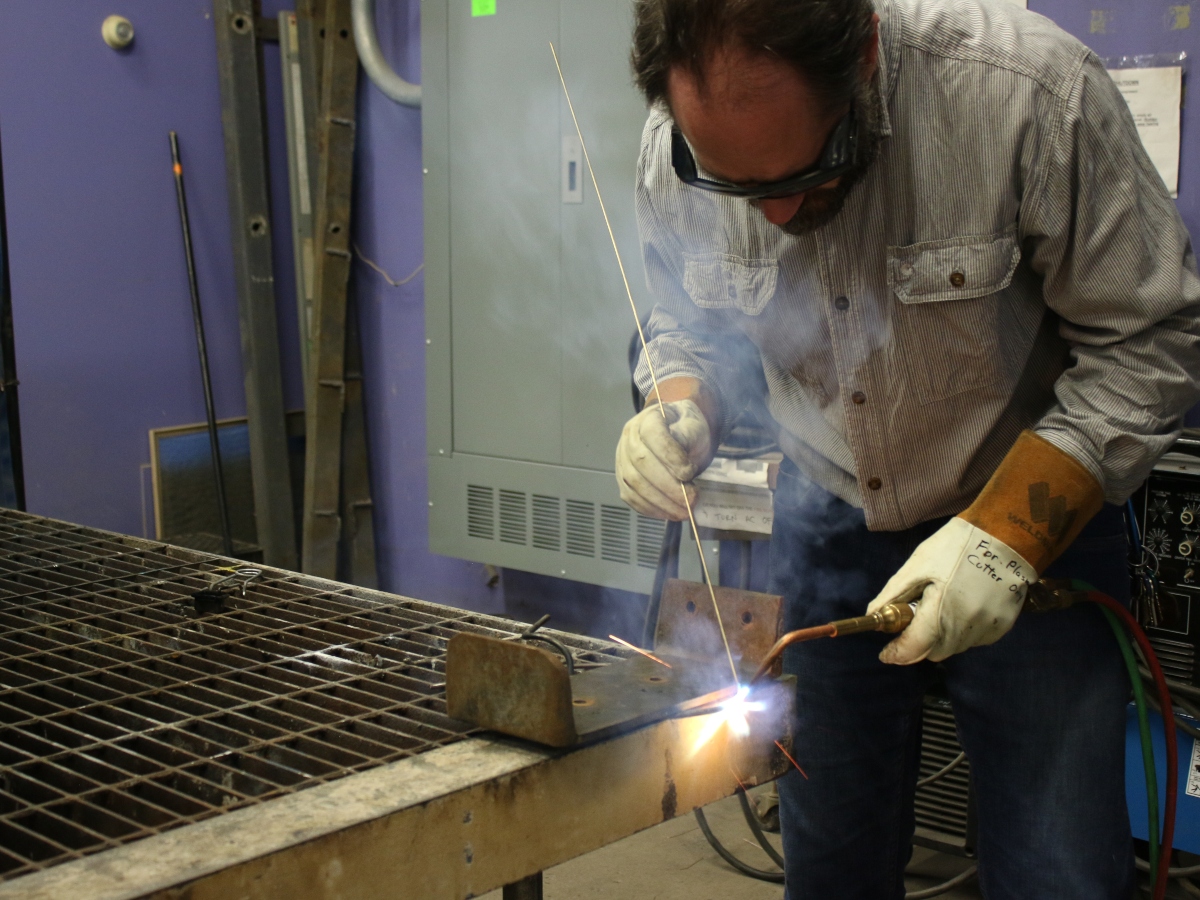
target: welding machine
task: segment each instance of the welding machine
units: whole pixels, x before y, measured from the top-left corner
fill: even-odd
[[[1156,466],[1131,501],[1145,553],[1143,560],[1147,573],[1157,573],[1157,597],[1142,597],[1139,602],[1154,606],[1142,614],[1146,632],[1171,685],[1172,695],[1185,703],[1200,706],[1200,668],[1196,667],[1200,649],[1200,430],[1188,429]],[[1178,716],[1179,793],[1174,846],[1179,849],[1200,854],[1200,742],[1185,729],[1200,730],[1200,722],[1186,716]],[[1134,837],[1147,839],[1146,796],[1136,713],[1131,703],[1127,716],[1126,769],[1127,798]],[[1151,727],[1158,770],[1165,772],[1165,746],[1159,717],[1151,713],[1156,721]],[[1160,810],[1165,786],[1159,780]],[[1134,584],[1135,596],[1141,587]]]

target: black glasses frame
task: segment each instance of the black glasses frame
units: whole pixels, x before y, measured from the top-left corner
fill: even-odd
[[[676,125],[672,127],[671,139],[672,165],[678,178],[687,185],[710,192],[751,200],[782,198],[809,191],[844,175],[854,167],[858,159],[859,139],[858,123],[853,106],[834,128],[826,142],[819,160],[815,165],[799,173],[774,182],[745,185],[739,185],[700,177],[694,156],[686,140]]]

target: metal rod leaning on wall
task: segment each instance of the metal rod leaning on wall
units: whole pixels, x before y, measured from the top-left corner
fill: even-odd
[[[218,509],[224,555],[231,558],[234,554],[233,541],[224,478],[204,327],[200,302],[181,160],[176,131],[169,131],[169,139],[189,287],[192,315],[200,366],[216,498]]]
[[[280,53],[284,105],[297,311],[301,366],[306,402],[309,389],[310,332],[313,294],[313,204],[315,170],[311,132],[316,113],[316,95],[311,66],[302,65],[301,22],[312,33],[312,15],[301,15],[301,7],[311,6],[311,0],[300,0],[296,12],[282,10],[279,15]]]
[[[11,283],[9,268],[6,219],[3,182],[3,166],[0,162],[0,357],[0,392],[3,398],[3,413],[7,427],[8,462],[12,471],[6,474],[12,477],[15,505],[18,510],[25,511],[26,505],[24,475],[18,397],[18,382],[15,365]]]
[[[351,265],[350,222],[358,65],[351,29],[349,0],[327,0],[324,25],[324,57],[321,65],[320,112],[316,122],[318,154],[317,192],[315,196],[313,310],[306,438],[302,559],[305,573],[336,578],[342,531],[341,508],[343,417],[346,400],[346,312]]]
[[[267,564],[295,570],[297,559],[274,290],[261,51],[256,31],[258,9],[255,0],[213,0],[234,260],[238,297],[257,539]]]

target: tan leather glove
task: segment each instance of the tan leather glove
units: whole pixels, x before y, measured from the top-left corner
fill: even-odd
[[[1010,630],[1023,604],[1028,584],[1068,547],[1103,504],[1103,488],[1079,461],[1030,431],[1023,432],[974,503],[919,546],[868,607],[870,612],[888,603],[921,598],[911,625],[880,652],[881,661],[909,665],[927,658],[938,661],[973,646],[993,643]]]

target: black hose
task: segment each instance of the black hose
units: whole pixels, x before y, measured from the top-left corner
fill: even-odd
[[[718,855],[738,871],[759,880],[775,883],[784,883],[784,873],[759,869],[743,862],[728,851],[711,830],[702,809],[696,809],[694,813],[701,830],[710,845]],[[973,866],[946,881],[934,886],[905,894],[905,900],[926,900],[939,896],[968,881],[977,874],[977,867]],[[764,851],[782,868],[784,861],[763,833],[744,790],[739,790],[738,794],[747,823]],[[1184,873],[1190,870],[1179,870]]]
[[[782,884],[785,877],[783,872],[775,872],[759,869],[744,863],[727,850],[714,835],[709,826],[702,809],[697,808],[694,812],[695,817],[700,828],[710,845],[718,854],[724,860],[741,873],[763,881]]]
[[[756,813],[751,806],[745,790],[739,789],[738,794],[744,817],[748,826],[759,844],[776,865],[783,869],[785,865],[784,859],[776,850],[764,833]]]

